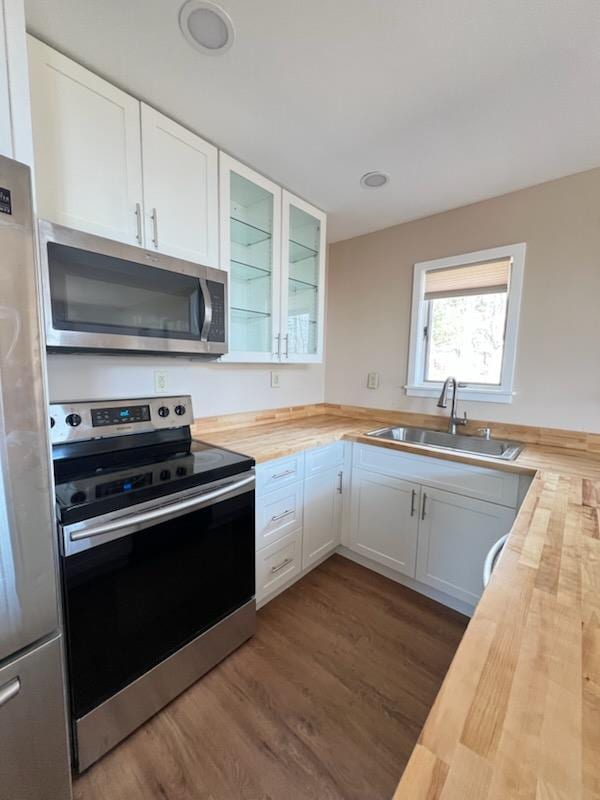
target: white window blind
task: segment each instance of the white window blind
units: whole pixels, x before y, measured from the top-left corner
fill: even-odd
[[[474,295],[508,292],[512,258],[502,259],[461,266],[430,270],[425,273],[425,288],[424,299],[427,300]]]

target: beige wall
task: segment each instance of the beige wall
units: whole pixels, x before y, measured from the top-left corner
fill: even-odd
[[[331,245],[329,256],[328,323],[325,398],[329,402],[436,413],[433,399],[407,398],[403,389],[407,376],[413,264],[417,262],[523,241],[527,244],[513,404],[464,403],[460,406],[473,418],[600,432],[600,168],[454,210]],[[367,372],[378,371],[382,377],[379,390],[366,389]]]

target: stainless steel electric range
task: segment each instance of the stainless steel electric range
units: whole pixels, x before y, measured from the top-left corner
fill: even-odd
[[[255,629],[254,461],[249,457],[191,439],[192,405],[190,396],[53,404],[50,411],[60,541],[74,757],[77,769],[81,772],[251,636]]]

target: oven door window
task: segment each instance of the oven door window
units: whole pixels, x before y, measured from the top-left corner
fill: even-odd
[[[48,263],[53,327],[60,330],[167,338],[200,340],[204,316],[204,300],[198,278],[179,273],[50,242],[48,246]]]
[[[78,719],[255,596],[254,493],[249,492],[67,558],[63,559],[71,698],[74,713]]]

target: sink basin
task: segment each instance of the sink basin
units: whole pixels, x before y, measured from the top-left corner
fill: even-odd
[[[488,439],[469,435],[453,434],[425,428],[413,427],[389,427],[369,432],[367,436],[374,438],[410,443],[434,449],[441,449],[512,461],[518,456],[522,449],[523,445],[517,442],[492,438]]]

